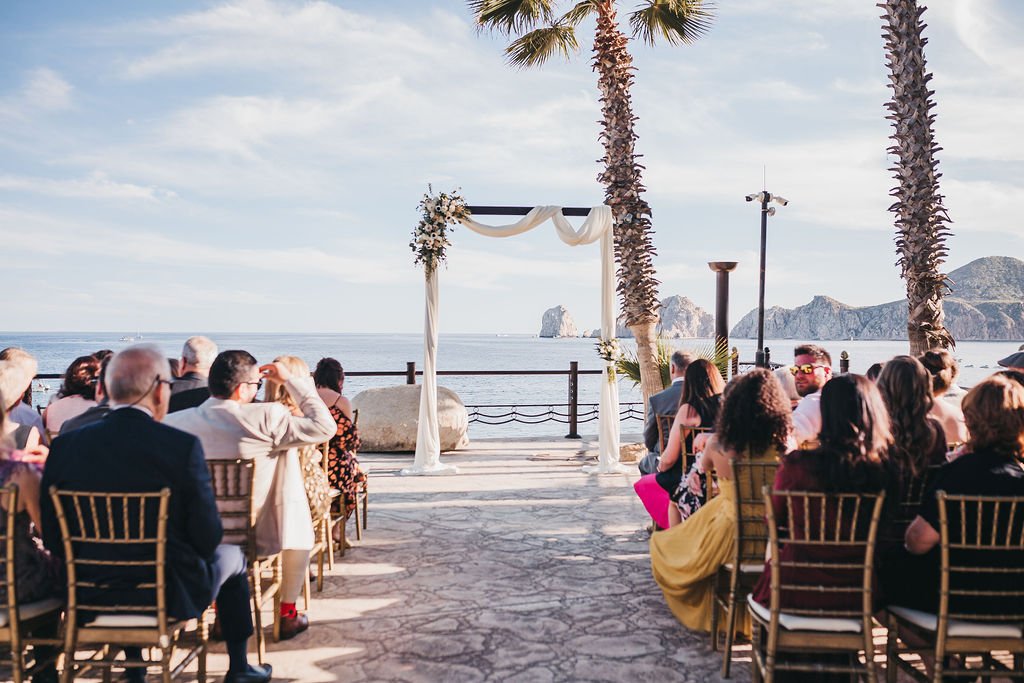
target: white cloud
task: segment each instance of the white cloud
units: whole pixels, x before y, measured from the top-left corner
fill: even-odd
[[[98,170],[81,179],[59,179],[5,175],[0,175],[0,190],[25,192],[57,197],[92,199],[127,199],[153,201],[175,198],[176,194],[172,191],[156,187],[139,185],[114,181],[104,172]]]
[[[21,88],[0,98],[0,115],[16,119],[23,119],[41,111],[56,111],[69,108],[72,103],[72,86],[56,72],[46,67],[39,67],[28,72]]]

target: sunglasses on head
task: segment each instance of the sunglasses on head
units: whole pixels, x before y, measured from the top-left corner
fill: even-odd
[[[816,369],[826,367],[826,366],[819,364],[804,364],[800,365],[792,366],[789,369],[792,375],[803,374],[813,374]]]

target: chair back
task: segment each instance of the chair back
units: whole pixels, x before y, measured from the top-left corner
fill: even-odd
[[[766,486],[763,493],[771,550],[770,572],[772,628],[776,628],[779,611],[818,618],[860,619],[865,633],[871,633],[873,607],[874,553],[885,492],[876,494],[832,493],[797,491],[773,491]],[[783,559],[783,547],[788,551]]]
[[[671,428],[675,418],[675,413],[669,414],[655,414],[655,420],[658,432],[659,454],[664,452],[669,436]]]
[[[67,607],[68,623],[77,624],[80,618],[90,614],[139,614],[154,617],[160,633],[167,634],[166,593],[166,560],[167,522],[171,490],[165,487],[159,492],[132,493],[94,492],[59,490],[54,486],[49,489],[62,537],[68,586]]]
[[[900,487],[900,499],[895,509],[891,525],[889,527],[889,535],[902,544],[905,530],[917,515],[924,496],[942,465],[935,465],[927,468],[915,477],[902,477]]]
[[[939,611],[939,634],[944,633],[949,620],[1024,624],[1024,497],[1007,497],[972,495],[953,495],[937,490],[942,566]]]
[[[0,515],[4,520],[4,525],[0,532],[0,562],[4,563],[0,571],[0,589],[5,593],[5,600],[3,608],[8,614],[8,625],[15,626],[18,622],[17,582],[15,559],[15,530],[18,500],[18,488],[12,483],[0,489]],[[20,651],[15,646],[19,638],[18,628],[11,628],[12,653]]]
[[[682,445],[683,465],[684,478],[686,473],[690,470],[696,458],[696,452],[693,447],[694,440],[698,434],[705,433],[710,434],[714,432],[713,427],[688,427],[680,426],[680,441]]]
[[[359,409],[354,407],[353,411],[353,415],[352,422],[354,426],[358,426],[359,416]]]
[[[730,460],[735,486],[736,539],[734,555],[734,566],[738,570],[741,565],[753,563],[763,564],[769,536],[766,520],[765,505],[761,492],[766,486],[771,487],[780,462],[775,458]]]
[[[212,486],[224,529],[223,543],[241,546],[251,560],[256,551],[254,533],[256,518],[254,499],[253,477],[254,465],[252,460],[239,459],[229,460],[207,460]]]

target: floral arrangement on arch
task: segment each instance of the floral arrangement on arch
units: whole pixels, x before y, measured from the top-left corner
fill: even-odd
[[[467,218],[470,214],[464,199],[457,191],[432,195],[432,187],[428,186],[429,193],[424,195],[418,206],[422,214],[421,219],[414,231],[410,246],[415,255],[414,264],[424,266],[427,276],[431,275],[438,267],[446,261],[446,250],[450,245],[449,232],[460,219]]]
[[[607,365],[609,383],[616,381],[616,366],[623,358],[623,352],[620,344],[618,338],[611,338],[609,339],[602,339],[595,345],[599,356]]]

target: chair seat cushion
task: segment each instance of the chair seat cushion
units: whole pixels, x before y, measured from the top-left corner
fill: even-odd
[[[764,562],[749,563],[745,562],[740,564],[740,573],[763,573],[765,566]],[[733,562],[727,562],[722,565],[725,570],[729,571],[733,571]]]
[[[779,623],[782,628],[792,631],[810,631],[852,633],[860,633],[862,629],[861,621],[855,619],[833,618],[822,618],[791,614],[780,612]],[[770,609],[762,605],[754,599],[752,595],[748,595],[748,604],[758,617],[766,621],[770,621]]]
[[[62,601],[56,598],[49,598],[39,601],[19,605],[19,618],[22,620],[28,620],[60,609],[63,605]],[[9,623],[9,612],[4,608],[0,613],[0,627],[6,627]]]
[[[90,627],[117,628],[153,628],[157,627],[157,617],[150,615],[128,614],[101,614],[85,626]]]
[[[955,620],[950,620],[947,631],[949,636],[960,637],[997,637],[1020,638],[1023,634],[1021,627],[1010,624],[999,624],[980,622],[971,622]],[[899,617],[921,628],[934,632],[937,628],[938,616],[934,614],[899,606],[889,606],[889,611]]]

